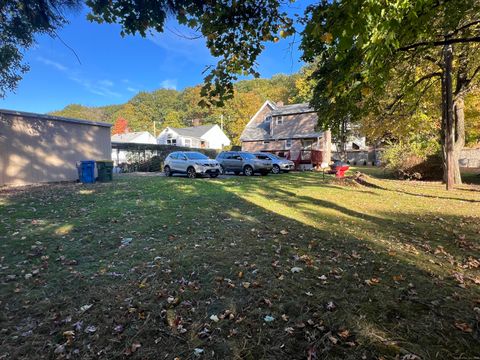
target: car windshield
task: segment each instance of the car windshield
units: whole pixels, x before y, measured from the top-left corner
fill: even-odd
[[[254,155],[250,153],[241,153],[240,155],[245,159],[249,160],[251,159],[255,159],[255,155]]]
[[[274,154],[268,154],[267,156],[268,156],[272,159],[281,160],[283,159],[278,156]]]
[[[192,152],[188,153],[188,152],[184,154],[186,155],[188,159],[193,160],[205,160],[209,158],[203,154],[196,152]]]

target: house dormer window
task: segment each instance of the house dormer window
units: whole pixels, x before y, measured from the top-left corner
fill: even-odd
[[[276,125],[282,125],[283,123],[283,116],[280,116],[276,117]]]
[[[269,115],[265,117],[265,121],[266,123],[270,123],[272,119],[271,116],[270,117]]]

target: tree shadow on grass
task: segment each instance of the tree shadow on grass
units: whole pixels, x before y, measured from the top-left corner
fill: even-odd
[[[240,193],[231,181],[193,181],[185,179],[143,178],[118,182],[96,189],[94,194],[80,194],[82,187],[61,193],[54,191],[9,198],[10,205],[0,207],[0,214],[13,217],[4,225],[7,254],[12,251],[13,233],[27,238],[15,245],[16,261],[10,264],[8,255],[3,261],[13,273],[40,268],[40,273],[28,281],[21,278],[2,285],[1,298],[6,310],[2,320],[2,353],[18,359],[37,358],[39,351],[53,358],[56,345],[67,342],[64,331],[75,330],[75,337],[65,351],[72,354],[78,348],[80,358],[124,358],[138,341],[140,346],[129,358],[193,357],[194,348],[202,349],[204,358],[281,359],[305,359],[308,348],[320,358],[358,359],[364,355],[368,358],[395,358],[398,354],[415,353],[425,358],[451,358],[478,355],[478,331],[472,309],[480,293],[468,278],[463,289],[449,274],[455,266],[444,262],[444,254],[432,254],[424,250],[405,247],[411,238],[411,227],[396,226],[395,240],[388,237],[388,226],[395,226],[394,213],[371,215],[349,227],[340,225],[363,215],[343,205],[269,188],[261,179],[243,179]],[[42,258],[28,256],[31,246],[40,240],[45,247],[43,256],[50,255],[47,268],[42,268]],[[59,212],[72,225],[71,233],[56,235],[50,224],[63,225]],[[33,229],[29,221],[22,222],[15,228],[18,210],[26,220],[43,220]],[[76,257],[78,265],[66,265],[56,259],[61,256]],[[464,333],[455,328],[455,323],[468,324],[474,332]],[[398,213],[402,223],[417,221],[411,215]],[[296,186],[310,186],[316,183],[295,179]],[[120,247],[120,239],[132,237],[130,246]],[[96,326],[94,333],[84,333],[88,325]],[[314,225],[320,220],[332,226],[322,227]],[[93,306],[84,312],[79,309],[86,303]],[[277,207],[271,202],[272,196],[283,206]],[[210,319],[211,314],[223,318],[216,322]],[[264,320],[267,315],[275,318],[271,323]],[[3,280],[7,273],[2,267],[0,276]],[[83,321],[80,331],[73,325]],[[426,238],[434,233],[428,226]],[[435,220],[426,216],[421,223]],[[478,230],[478,224],[471,224],[472,230]],[[292,274],[295,266],[303,270]],[[442,264],[430,263],[429,258]],[[254,201],[246,197],[256,195]]]

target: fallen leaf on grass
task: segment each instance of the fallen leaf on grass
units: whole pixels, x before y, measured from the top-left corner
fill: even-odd
[[[332,311],[336,309],[336,306],[334,302],[332,301],[331,301],[326,304],[326,308],[328,311]]]
[[[249,283],[251,282],[242,282],[242,286],[247,289],[249,288],[251,284]]]
[[[124,351],[124,354],[128,356],[136,352],[141,346],[142,345],[138,342],[133,342],[131,346]]]
[[[290,271],[293,273],[298,273],[302,271],[303,271],[303,269],[299,267],[292,267]]]
[[[345,330],[338,332],[338,334],[341,338],[345,339],[349,337],[350,335],[349,330],[345,329]]]
[[[80,307],[80,311],[83,312],[85,312],[90,309],[93,305],[91,304],[86,304],[88,305],[84,305]]]
[[[218,322],[219,321],[219,317],[216,315],[211,315],[210,317],[210,321],[211,320],[215,322]]]
[[[124,326],[120,324],[118,326],[117,324],[114,328],[114,330],[116,333],[120,333],[124,331]]]
[[[90,325],[86,327],[84,331],[86,333],[92,334],[96,332],[96,330],[97,330],[95,326],[91,325]]]
[[[316,360],[317,358],[317,350],[315,346],[313,345],[309,347],[307,351],[307,360]]]
[[[194,351],[194,355],[198,357],[205,351],[201,348],[195,348]]]
[[[460,330],[466,333],[471,333],[473,331],[472,327],[468,324],[467,323],[455,322],[455,327]]]
[[[403,275],[399,274],[401,275],[395,275],[393,276],[393,280],[398,282],[401,281],[405,280],[405,277],[404,279]]]
[[[279,232],[283,235],[287,235],[288,233],[288,231],[284,229]]]
[[[286,330],[284,331],[291,335],[294,333],[294,328],[292,327],[287,327],[283,330]]]
[[[270,315],[267,315],[264,317],[264,321],[267,322],[272,322],[276,319],[274,317]]]
[[[380,283],[380,279],[376,278],[370,278],[372,279],[365,280],[365,283],[370,286],[376,285]]]
[[[72,330],[67,330],[69,331],[64,331],[63,334],[63,336],[67,337],[71,337],[75,336],[75,332]]]
[[[328,338],[334,345],[338,343],[338,339],[331,335],[329,335]]]
[[[59,345],[55,348],[54,353],[55,354],[61,354],[65,353],[66,349],[64,345]]]
[[[420,360],[422,359],[418,356],[414,354],[408,354],[404,355],[401,359],[402,360]]]

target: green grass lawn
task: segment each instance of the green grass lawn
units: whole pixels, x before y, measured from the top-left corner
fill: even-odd
[[[372,177],[370,187],[337,180],[314,173],[293,173],[276,176],[234,177],[226,179],[190,179],[127,175],[116,177],[114,183],[89,185],[71,184],[52,185],[0,192],[0,359],[279,359],[415,359],[410,353],[425,359],[477,359],[480,353],[480,187],[467,185],[447,193],[439,183],[403,182]]]

